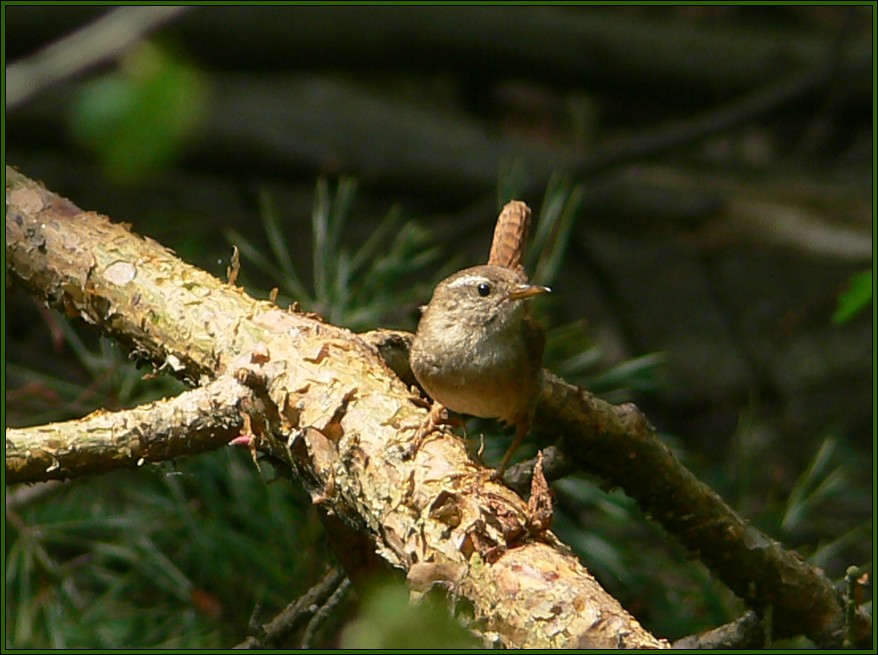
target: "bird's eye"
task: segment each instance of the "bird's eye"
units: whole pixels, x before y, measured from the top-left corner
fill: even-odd
[[[491,291],[491,286],[486,283],[481,283],[477,286],[477,290],[480,296],[485,297],[489,295]]]

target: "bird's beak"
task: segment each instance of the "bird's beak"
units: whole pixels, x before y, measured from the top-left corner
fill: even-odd
[[[546,286],[522,284],[517,287],[513,292],[508,295],[508,299],[513,300],[522,299],[545,293],[550,293],[551,289]]]

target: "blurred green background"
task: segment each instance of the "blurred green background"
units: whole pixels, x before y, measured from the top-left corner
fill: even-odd
[[[124,221],[214,274],[224,276],[233,243],[242,250],[241,284],[259,298],[278,286],[281,296],[351,328],[416,327],[419,306],[443,274],[485,260],[498,207],[512,196],[527,200],[538,219],[529,271],[555,293],[535,306],[550,335],[546,363],[551,369],[613,401],[637,401],[685,464],[756,525],[839,580],[850,564],[871,568],[873,523],[872,248],[873,113],[871,7],[203,7],[173,12],[139,38],[112,48],[127,30],[150,21],[135,8],[94,27],[112,8],[4,6],[7,78],[6,161],[79,205]],[[255,607],[263,622],[318,581],[332,564],[321,526],[303,490],[255,469],[247,453],[229,449],[171,464],[70,482],[6,489],[6,646],[18,648],[229,647],[244,639]],[[606,492],[581,475],[557,482],[556,530],[609,590],[656,635],[673,639],[735,619],[744,607],[619,492]],[[26,426],[134,404],[180,390],[173,379],[146,379],[113,344],[37,304],[21,291],[6,293],[6,425]],[[343,602],[321,629],[294,633],[287,646],[412,646],[404,626],[433,620],[418,614],[392,626],[385,618],[400,611],[397,589]],[[497,461],[509,435],[487,441],[486,459]],[[89,25],[64,51],[43,49]],[[470,434],[499,432],[494,424],[470,422]],[[460,634],[438,630],[441,644],[459,644]],[[79,69],[93,51],[111,53]]]

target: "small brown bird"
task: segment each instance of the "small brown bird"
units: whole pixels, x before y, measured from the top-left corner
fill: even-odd
[[[497,418],[516,426],[516,437],[494,474],[500,478],[513,453],[527,433],[534,404],[541,385],[542,361],[545,339],[542,327],[530,318],[525,300],[550,291],[547,287],[529,284],[522,270],[490,265],[483,265],[461,270],[439,283],[423,313],[412,345],[410,358],[412,371],[423,388],[436,401],[426,433],[436,424],[440,404],[455,412],[485,418]],[[423,437],[416,437],[415,449]]]

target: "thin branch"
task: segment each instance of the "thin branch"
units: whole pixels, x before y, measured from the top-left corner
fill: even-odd
[[[64,483],[60,481],[49,481],[43,484],[19,486],[13,489],[7,489],[5,499],[5,507],[7,511],[19,511],[23,508],[37,501],[43,501],[49,495],[59,490],[64,487]]]
[[[338,610],[339,605],[348,595],[352,589],[352,584],[350,578],[345,578],[337,587],[333,593],[317,610],[309,622],[302,638],[301,645],[302,649],[310,649],[314,647],[314,640],[317,633]]]
[[[734,621],[711,630],[679,639],[673,645],[673,649],[700,650],[732,650],[736,651],[763,648],[765,633],[761,622],[757,614],[753,611],[749,611]]]
[[[543,450],[543,474],[548,481],[553,481],[564,477],[579,470],[574,461],[558,448],[554,446],[549,446]],[[519,493],[524,494],[530,489],[534,468],[537,462],[537,457],[530,459],[509,467],[504,474],[503,479],[505,484]]]
[[[587,157],[572,168],[576,176],[588,177],[620,165],[655,157],[676,149],[691,145],[705,139],[734,129],[800,100],[833,82],[833,73],[838,73],[839,67],[833,63],[798,71],[764,85],[726,104],[721,105],[695,116],[686,118],[631,137],[604,144],[594,154]],[[848,73],[871,68],[870,58],[855,61],[850,64]]]
[[[334,568],[327,573],[323,579],[302,596],[290,604],[270,621],[260,626],[257,635],[251,635],[233,648],[238,649],[269,649],[282,647],[289,636],[311,619],[317,615],[322,607],[329,604],[342,588],[349,589],[349,582],[341,569]]]
[[[186,11],[189,7],[175,6],[132,6],[114,9],[92,23],[48,46],[27,59],[9,65],[6,70],[6,109],[12,109],[54,84],[85,71],[104,61],[117,57],[129,49],[149,32]]]
[[[593,7],[574,12],[567,7],[521,6],[515,13],[498,6],[349,7],[326,5],[296,8],[296,21],[279,20],[281,9],[252,5],[215,7],[190,20],[181,21],[170,30],[202,61],[214,68],[276,68],[279,62],[295,61],[297,66],[387,70],[401,65],[420,70],[441,70],[466,77],[476,69],[483,80],[533,78],[543,83],[595,90],[637,98],[647,94],[664,103],[701,102],[723,92],[733,94],[749,87],[755,80],[768,81],[789,70],[815,65],[823,59],[832,37],[804,29],[796,31],[748,27],[726,21],[712,25],[705,21],[689,21]],[[859,52],[871,52],[871,36],[867,29],[850,40]],[[869,9],[857,6],[859,23],[869,24],[861,11]],[[47,19],[31,12],[27,20]],[[857,86],[861,98],[870,92]],[[212,47],[216,43],[229,44],[223,48]]]
[[[835,88],[838,75],[850,80],[871,70],[872,62],[870,53],[840,63],[834,60],[822,65],[800,69],[750,91],[731,101],[698,114],[624,138],[598,144],[593,152],[585,156],[576,156],[568,163],[557,157],[555,168],[567,171],[577,178],[589,179],[630,164],[657,158],[670,152],[697,144],[704,140],[730,131],[756,121],[822,90]],[[532,175],[518,193],[530,202],[539,199],[544,191],[547,175]],[[466,216],[483,216],[492,211],[497,202],[493,192],[472,203],[462,214]],[[847,246],[847,235],[843,233],[841,246]]]
[[[772,629],[776,638],[804,634],[823,647],[838,645],[842,639],[843,614],[834,586],[821,570],[810,565],[795,551],[787,550],[736,513],[711,489],[680,464],[638,408],[634,404],[612,405],[546,371],[544,388],[537,407],[535,426],[538,431],[553,437],[560,436],[560,449],[583,470],[594,472],[624,489],[648,516],[657,521],[755,611],[773,611]]]
[[[204,387],[185,392],[170,400],[163,400],[115,412],[97,411],[81,419],[32,427],[6,430],[6,484],[60,480],[105,472],[119,468],[131,468],[223,447],[237,435],[243,424],[242,405],[253,398],[251,390],[230,377],[224,377]]]

